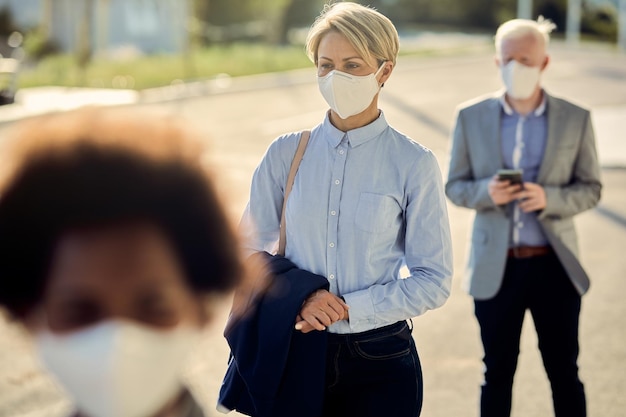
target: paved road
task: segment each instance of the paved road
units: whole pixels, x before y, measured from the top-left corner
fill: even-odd
[[[626,56],[607,50],[569,50],[556,46],[545,84],[552,93],[565,96],[592,108],[602,124],[600,143],[614,141],[603,155],[605,190],[601,207],[578,217],[583,259],[593,279],[591,292],[584,298],[581,328],[581,373],[587,387],[590,417],[623,417],[626,413],[626,335],[624,331],[626,307],[622,297],[626,292],[626,260],[622,248],[626,246],[626,170],[610,168],[621,163],[626,146],[615,145],[616,132],[626,120]],[[319,122],[326,107],[316,88],[313,72],[290,74],[288,82],[272,82],[273,88],[264,88],[252,79],[244,81],[251,89],[144,106],[179,113],[211,141],[216,170],[223,184],[233,216],[238,217],[245,204],[252,171],[273,138],[280,133],[308,128]],[[481,373],[481,350],[470,298],[460,290],[470,211],[450,206],[456,272],[452,297],[444,307],[416,319],[414,333],[422,358],[425,376],[424,417],[477,416],[478,396]],[[384,88],[381,104],[391,125],[434,150],[445,173],[448,136],[456,104],[499,87],[496,70],[490,52],[479,51],[470,54],[401,59],[394,75]],[[62,397],[38,371],[29,353],[31,348],[17,330],[0,322],[0,416],[62,416],[64,404]],[[549,388],[537,349],[529,316],[523,336],[519,369],[515,384],[514,417],[551,415]],[[206,338],[206,348],[201,349],[190,372],[190,380],[207,405],[212,407],[225,365],[227,349],[219,334],[218,319],[215,328]]]

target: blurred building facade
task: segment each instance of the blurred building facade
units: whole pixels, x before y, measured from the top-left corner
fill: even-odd
[[[129,47],[145,53],[180,52],[187,46],[188,38],[189,4],[187,0],[0,0],[0,8],[5,7],[10,11],[15,21],[20,27],[27,28],[39,27],[65,52],[75,51],[87,36],[94,54],[107,53]]]

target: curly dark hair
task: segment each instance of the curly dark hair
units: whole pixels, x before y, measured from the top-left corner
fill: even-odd
[[[68,232],[85,228],[105,228],[129,222],[148,222],[157,226],[169,240],[182,265],[190,288],[200,293],[227,290],[235,285],[242,271],[236,237],[212,183],[202,163],[198,150],[183,135],[184,129],[171,127],[173,122],[146,117],[116,117],[114,111],[90,109],[51,117],[28,124],[17,137],[17,151],[10,152],[12,169],[0,189],[0,302],[15,318],[24,319],[42,299],[49,272],[52,254],[58,239]]]

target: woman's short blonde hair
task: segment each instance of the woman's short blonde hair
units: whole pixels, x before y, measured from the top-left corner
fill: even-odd
[[[327,4],[320,15],[313,24],[306,39],[306,49],[308,57],[316,64],[318,60],[318,48],[323,37],[332,30],[344,35],[361,57],[367,60],[374,58],[380,64],[385,61],[390,61],[395,65],[399,49],[399,38],[396,28],[390,20],[375,9],[350,2],[339,2],[331,5]]]

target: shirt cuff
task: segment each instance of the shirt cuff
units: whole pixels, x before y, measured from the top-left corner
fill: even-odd
[[[342,295],[349,307],[349,325],[352,332],[359,332],[364,327],[369,327],[376,324],[376,315],[374,305],[368,290],[362,290]]]

